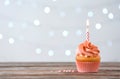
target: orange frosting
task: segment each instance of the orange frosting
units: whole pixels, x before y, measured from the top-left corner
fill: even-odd
[[[99,56],[99,52],[100,52],[97,46],[93,45],[90,41],[86,41],[82,43],[78,46],[77,51],[77,55],[79,55],[85,57],[95,57]]]

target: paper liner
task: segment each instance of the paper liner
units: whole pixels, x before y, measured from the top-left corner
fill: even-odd
[[[84,62],[76,61],[76,64],[78,72],[98,72],[98,67],[99,69],[100,62]]]

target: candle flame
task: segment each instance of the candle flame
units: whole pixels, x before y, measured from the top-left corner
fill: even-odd
[[[86,27],[87,26],[91,25],[89,23],[89,19],[87,19],[86,23]]]
[[[86,32],[90,31],[89,30],[89,26],[90,24],[89,23],[89,19],[87,19],[86,24],[87,28],[86,26]]]

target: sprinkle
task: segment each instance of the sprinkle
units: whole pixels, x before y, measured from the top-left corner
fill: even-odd
[[[66,70],[66,72],[69,72],[69,70]]]
[[[74,70],[70,71],[73,72],[74,72]]]
[[[71,72],[71,70],[67,70],[70,72]]]
[[[66,72],[66,70],[63,70],[63,72]]]
[[[61,70],[57,71],[60,72],[61,72]]]

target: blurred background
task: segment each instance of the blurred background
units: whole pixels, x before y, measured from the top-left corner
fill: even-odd
[[[74,62],[75,60],[76,49],[78,45],[79,44],[83,42],[86,38],[85,32],[86,28],[86,19],[89,18],[90,22],[90,41],[94,44],[98,46],[101,51],[100,53],[102,58],[103,63],[104,62],[120,62],[120,30],[120,0],[0,0],[0,62]]]

